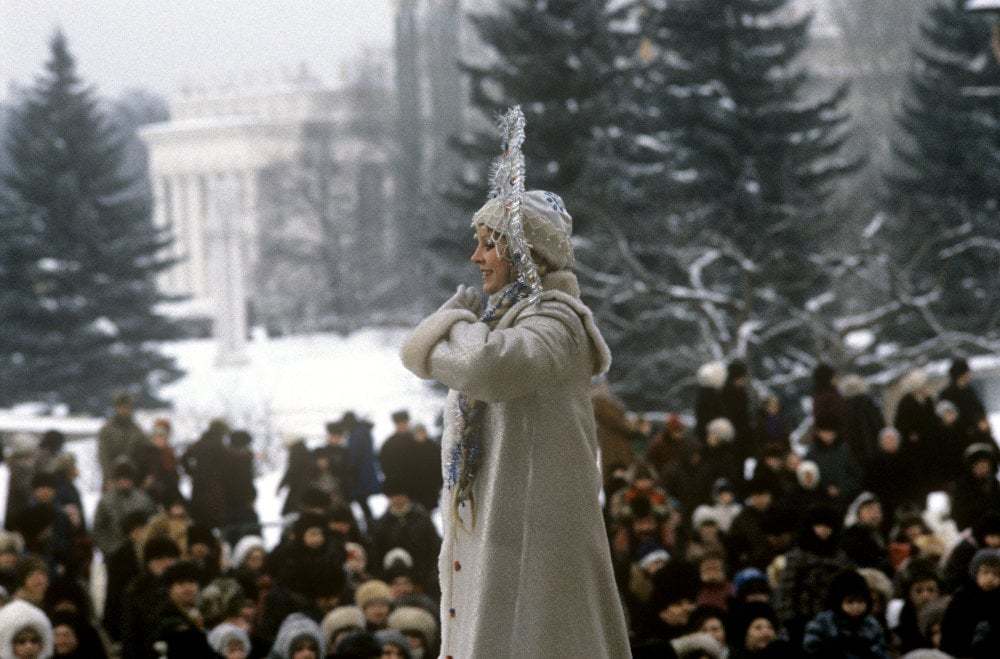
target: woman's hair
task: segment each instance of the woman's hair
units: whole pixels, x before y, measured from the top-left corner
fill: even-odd
[[[514,263],[509,252],[507,238],[501,233],[487,227],[485,227],[490,233],[491,238],[496,244],[496,248],[500,256],[509,263]],[[543,277],[547,274],[557,270],[540,254],[535,249],[531,249],[531,257],[536,266],[539,277]],[[476,230],[481,226],[486,225],[477,225]]]

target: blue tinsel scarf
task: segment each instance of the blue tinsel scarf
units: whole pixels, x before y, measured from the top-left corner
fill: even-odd
[[[462,417],[461,434],[451,449],[447,469],[447,486],[452,498],[452,513],[455,521],[464,528],[464,524],[459,515],[459,510],[466,504],[470,506],[471,520],[471,527],[475,528],[476,512],[473,488],[476,477],[480,468],[483,451],[483,424],[487,407],[486,402],[473,399],[464,393],[460,393],[458,399],[459,410]],[[514,304],[527,296],[529,289],[521,281],[516,281],[504,289],[494,302],[486,305],[479,319],[493,327]]]

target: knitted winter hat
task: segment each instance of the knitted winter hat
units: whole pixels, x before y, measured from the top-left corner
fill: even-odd
[[[717,389],[722,389],[725,383],[727,372],[726,365],[722,362],[711,362],[703,365],[697,370],[697,379],[699,386],[706,388]]]
[[[381,630],[375,633],[375,639],[384,647],[386,645],[392,645],[402,652],[404,659],[410,659],[411,656],[410,651],[409,642],[405,636],[398,630],[389,628]]]
[[[561,198],[556,194],[541,190],[532,190],[525,193],[522,209],[524,232],[530,248],[555,270],[571,268],[576,264],[570,237],[572,233],[572,220]],[[493,231],[500,231],[506,216],[503,201],[498,197],[489,200],[473,217],[472,227],[484,226]]]
[[[723,442],[731,442],[735,437],[735,429],[732,423],[726,418],[721,417],[711,421],[707,427],[707,433],[715,436]]]
[[[391,602],[392,598],[390,587],[385,582],[378,580],[369,580],[359,586],[355,594],[355,602],[362,610],[371,604],[381,601],[386,602]]]
[[[397,562],[401,562],[406,568],[412,568],[414,564],[411,554],[406,550],[400,547],[396,547],[387,552],[383,560],[383,569],[387,571]]]
[[[325,642],[319,627],[313,620],[301,613],[292,613],[282,622],[271,650],[271,656],[291,657],[291,649],[295,641],[303,637],[309,637],[316,643],[319,650],[319,655],[323,657],[325,650]]]
[[[331,610],[323,619],[321,623],[321,631],[328,644],[331,643],[337,634],[345,629],[354,628],[362,631],[365,627],[366,623],[363,611],[359,607],[353,606],[340,606]]]
[[[232,552],[231,561],[231,565],[238,568],[254,550],[259,549],[266,551],[264,540],[258,536],[244,536],[236,544]]]
[[[226,622],[222,622],[210,631],[207,638],[209,646],[220,655],[226,655],[227,645],[234,640],[240,642],[247,653],[249,654],[251,650],[251,641],[246,631],[236,625]]]
[[[820,474],[818,465],[814,461],[803,460],[796,469],[796,475],[799,485],[805,488],[808,475],[812,474],[812,484],[810,489],[814,489],[818,487]]]
[[[752,592],[756,593],[761,592],[766,593],[770,593],[770,586],[766,576],[762,571],[756,568],[750,567],[737,572],[732,581],[735,593],[737,598],[742,598],[746,595]]]
[[[400,606],[388,617],[388,626],[405,634],[418,633],[423,636],[427,645],[432,645],[437,635],[437,622],[434,616],[422,608],[414,606]]]
[[[1000,571],[1000,549],[988,548],[990,549],[981,549],[976,552],[969,566],[969,575],[975,581],[976,575],[980,568],[985,567]]]

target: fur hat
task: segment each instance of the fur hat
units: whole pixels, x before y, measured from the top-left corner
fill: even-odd
[[[913,393],[927,385],[929,380],[927,372],[924,369],[918,368],[910,371],[900,380],[899,389],[903,394]]]
[[[202,578],[202,571],[194,561],[182,560],[170,566],[163,574],[163,582],[169,586],[179,583],[191,582],[200,583]]]
[[[39,635],[42,641],[40,657],[51,657],[54,651],[53,644],[53,632],[51,624],[42,610],[23,600],[15,600],[0,608],[0,657],[14,657],[13,640],[17,633],[27,627],[33,628]]]
[[[424,638],[427,645],[433,645],[438,632],[438,627],[436,619],[432,614],[422,608],[414,606],[400,606],[388,617],[388,626],[405,634],[415,632],[420,633]]]
[[[282,622],[272,648],[271,654],[281,657],[291,657],[291,650],[295,641],[304,636],[308,636],[314,640],[319,650],[319,656],[324,656],[326,644],[319,626],[307,616],[301,613],[292,613]]]
[[[935,411],[937,416],[943,419],[945,415],[950,413],[957,414],[958,410],[954,403],[948,400],[942,398],[935,406]]]
[[[838,611],[844,599],[849,598],[857,598],[867,602],[869,613],[872,606],[871,590],[864,577],[856,569],[845,569],[835,576],[829,586],[827,596],[827,607]]]
[[[22,536],[18,532],[0,530],[0,554],[5,553],[12,553],[20,555],[24,550],[24,541]]]
[[[840,378],[838,387],[843,398],[851,398],[857,396],[864,395],[869,393],[869,385],[863,378],[856,374],[847,374]]]
[[[707,657],[711,659],[721,659],[728,656],[726,650],[712,634],[701,632],[696,632],[673,639],[670,643],[678,657],[688,656]]]
[[[893,597],[893,587],[891,582],[887,576],[880,570],[872,568],[859,568],[857,571],[865,581],[870,591],[876,593],[881,596],[886,603]]]
[[[217,578],[201,591],[199,602],[199,608],[208,623],[222,621],[239,615],[246,598],[244,591],[237,580],[232,578]]]
[[[243,646],[248,654],[251,652],[251,642],[249,636],[245,630],[231,623],[223,622],[212,629],[209,633],[207,639],[209,645],[214,651],[220,655],[225,655],[229,642],[233,640],[239,641]]]
[[[720,390],[724,387],[726,379],[726,367],[724,363],[716,361],[704,364],[697,370],[697,381],[699,386],[713,389]]]
[[[379,601],[391,602],[392,598],[391,591],[388,585],[384,582],[380,580],[369,580],[360,585],[355,592],[355,604],[363,610],[369,605]]]
[[[410,648],[408,639],[399,631],[391,628],[387,628],[376,632],[375,635],[376,640],[384,647],[386,645],[394,645],[402,652],[404,659],[411,659]]]
[[[933,626],[942,624],[947,609],[951,601],[951,596],[944,596],[929,602],[920,609],[917,615],[918,627],[923,638],[931,638]]]
[[[665,563],[670,562],[670,555],[666,550],[661,548],[662,549],[655,549],[645,554],[638,562],[639,567],[644,570],[646,570],[654,563],[661,561]]]
[[[988,548],[978,550],[975,554],[969,566],[969,577],[975,581],[976,575],[980,568],[985,567],[1000,571],[1000,549]]]
[[[730,382],[734,380],[748,376],[749,372],[746,363],[741,360],[733,360],[727,367],[727,382]]]
[[[952,382],[956,381],[962,376],[970,372],[971,370],[970,366],[967,360],[963,358],[955,358],[953,361],[949,369],[949,376]]]
[[[339,606],[328,612],[321,622],[321,631],[327,643],[332,643],[336,634],[345,629],[354,628],[361,630],[365,629],[366,623],[363,611],[358,606]]]
[[[995,447],[989,444],[981,442],[970,444],[964,451],[963,456],[966,464],[970,465],[982,459],[987,459],[992,461],[995,466],[997,462],[997,455]]]
[[[522,209],[523,224],[525,236],[532,250],[546,262],[554,270],[573,269],[575,262],[571,240],[572,228],[572,220],[561,198],[556,194],[541,190],[525,191]],[[502,225],[507,215],[501,197],[493,197],[473,215],[472,227],[484,226],[496,232]]]
[[[819,466],[814,461],[808,460],[803,460],[796,469],[796,475],[799,485],[804,488],[806,487],[806,476],[812,473],[813,479],[813,484],[812,489],[818,487],[820,476]]]
[[[724,442],[731,442],[735,437],[735,429],[732,423],[727,418],[721,417],[710,421],[706,429],[707,434],[714,435]]]
[[[730,624],[727,630],[727,638],[731,638],[735,649],[742,650],[748,629],[757,619],[764,619],[769,620],[776,631],[780,628],[775,610],[768,604],[759,602],[748,602],[734,607],[731,612]]]
[[[144,563],[148,563],[153,560],[164,558],[180,558],[180,550],[176,542],[167,536],[155,536],[148,539],[143,545],[142,554]]]
[[[697,529],[707,523],[714,524],[721,529],[724,525],[721,513],[710,506],[704,505],[699,505],[692,514],[691,524],[693,529]]]
[[[264,539],[258,536],[250,535],[242,538],[237,542],[232,552],[231,563],[232,567],[240,567],[249,555],[256,549],[266,550]]]
[[[880,503],[878,498],[873,492],[865,491],[856,496],[856,497],[849,506],[845,516],[844,523],[845,527],[851,526],[855,524],[859,521],[859,515],[861,508],[872,503]]]

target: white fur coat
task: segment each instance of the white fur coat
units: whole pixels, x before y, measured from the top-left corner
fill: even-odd
[[[474,488],[477,513],[476,525],[467,532],[452,520],[449,490],[443,494],[444,540],[439,560],[442,595],[442,656],[464,659],[580,657],[618,659],[630,656],[625,620],[613,576],[609,547],[598,499],[601,486],[594,416],[589,394],[592,376],[608,370],[611,356],[589,310],[579,299],[579,289],[574,274],[563,270],[546,276],[540,305],[518,302],[492,330],[467,309],[442,309],[423,321],[404,344],[402,355],[405,366],[421,378],[437,380],[449,387],[442,447],[446,464],[463,420],[457,408],[458,391],[487,403],[481,465]],[[472,520],[463,513],[466,528]]]

